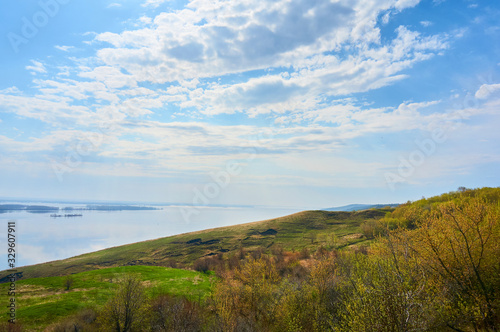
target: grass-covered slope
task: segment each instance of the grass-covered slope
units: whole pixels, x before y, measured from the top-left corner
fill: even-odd
[[[23,278],[58,276],[109,267],[137,265],[171,266],[172,262],[177,262],[189,266],[198,258],[224,252],[236,251],[242,248],[251,250],[258,247],[265,248],[279,246],[286,250],[300,250],[305,247],[315,247],[322,245],[332,248],[340,248],[368,240],[361,234],[360,226],[364,221],[380,219],[392,208],[352,212],[306,211],[279,218],[268,220],[189,233],[115,247],[62,260],[18,268]],[[6,281],[7,272],[0,272],[0,280]]]
[[[70,289],[66,291],[66,277],[50,277],[21,280],[16,283],[16,298],[17,308],[16,317],[24,326],[26,330],[34,330],[38,327],[45,326],[67,316],[86,308],[97,308],[105,304],[115,293],[121,279],[128,275],[132,275],[142,281],[150,295],[163,294],[181,295],[196,300],[204,298],[210,291],[214,276],[193,271],[153,266],[128,266],[124,267],[109,268],[78,273],[71,276],[72,282]],[[1,284],[0,289],[1,294],[7,294],[9,284]]]

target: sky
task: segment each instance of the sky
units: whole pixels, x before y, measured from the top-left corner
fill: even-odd
[[[356,203],[399,203],[448,192],[461,187],[500,186],[500,2],[483,0],[222,0],[99,0],[29,0],[3,2],[0,17],[0,198],[17,198],[181,203],[191,205],[255,205],[313,209]]]

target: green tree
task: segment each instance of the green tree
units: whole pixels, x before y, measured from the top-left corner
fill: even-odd
[[[448,316],[448,325],[454,328],[466,324],[472,324],[475,329],[483,329],[493,331],[498,331],[499,318],[500,267],[499,263],[500,251],[500,207],[482,197],[468,197],[464,195],[453,201],[441,204],[434,209],[424,214],[419,229],[415,232],[412,249],[419,254],[426,268],[432,275],[439,288],[443,290],[441,298],[446,300],[440,307],[447,311],[442,314]]]
[[[423,278],[423,272],[413,260],[403,261],[399,255],[391,257],[381,254],[370,255],[352,254],[349,261],[342,268],[342,283],[340,287],[340,295],[343,301],[343,310],[338,311],[341,318],[340,324],[343,329],[349,331],[407,331],[425,329],[427,325],[426,318],[428,312],[425,305],[428,299],[425,292],[425,278]]]
[[[74,280],[73,276],[69,275],[64,279],[64,283],[66,291],[69,291],[72,286],[74,282]]]

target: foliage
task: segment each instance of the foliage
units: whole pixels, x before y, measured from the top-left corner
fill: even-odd
[[[168,295],[162,295],[152,300],[148,310],[151,312],[150,320],[150,331],[165,331],[186,332],[201,331],[204,321],[204,315],[203,310],[198,303],[190,301],[182,297],[175,297]]]
[[[498,205],[489,204],[486,197],[465,195],[461,199],[457,199],[442,204],[430,211],[423,212],[419,229],[413,235],[412,247],[432,275],[433,281],[437,283],[442,291],[441,298],[445,300],[446,315],[452,324],[458,324],[462,321],[468,321],[476,328],[483,328],[487,330],[494,330],[499,318],[500,267],[498,258],[500,253],[500,209]]]
[[[280,258],[263,256],[259,259],[244,258],[232,273],[225,273],[214,291],[214,303],[227,331],[249,330],[254,331],[430,331],[452,330],[457,331],[498,331],[500,323],[499,313],[500,267],[498,258],[500,254],[500,188],[486,188],[475,190],[461,188],[459,191],[403,205],[379,221],[366,221],[362,226],[365,236],[379,239],[365,254],[361,251],[327,251],[320,246],[314,255],[280,253]],[[297,278],[292,271],[299,265],[306,271]]]

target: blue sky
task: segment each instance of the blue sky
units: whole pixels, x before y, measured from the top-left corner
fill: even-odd
[[[0,197],[66,199],[260,205],[317,208],[354,203],[402,202],[466,187],[499,186],[500,28],[500,3],[495,1],[343,0],[258,0],[224,1],[128,0],[121,1],[32,0],[3,3],[0,24]]]

